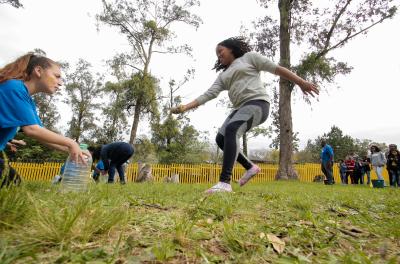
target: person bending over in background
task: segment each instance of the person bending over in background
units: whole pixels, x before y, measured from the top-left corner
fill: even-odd
[[[91,146],[87,149],[92,153],[93,161],[97,161],[101,160],[104,167],[101,171],[102,175],[108,172],[108,183],[113,183],[114,181],[115,170],[117,170],[119,175],[121,184],[126,184],[124,169],[123,164],[128,161],[131,156],[132,156],[134,152],[134,148],[130,144],[123,142],[114,142],[112,143],[95,147]]]

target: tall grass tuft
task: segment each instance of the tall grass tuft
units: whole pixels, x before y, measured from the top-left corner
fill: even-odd
[[[1,189],[0,194],[0,230],[5,229],[9,229],[14,227],[26,221],[26,217],[29,211],[29,204],[26,193],[23,188],[10,187]]]
[[[35,195],[28,193],[28,199],[32,209],[31,217],[24,225],[20,227],[23,232],[16,236],[22,243],[42,245],[43,246],[67,246],[74,242],[85,243],[95,240],[95,236],[106,233],[120,222],[126,221],[127,210],[122,203],[116,206],[103,206],[108,201],[106,197],[101,196],[102,192],[72,193],[63,194],[55,191],[53,194],[53,199],[42,200]]]

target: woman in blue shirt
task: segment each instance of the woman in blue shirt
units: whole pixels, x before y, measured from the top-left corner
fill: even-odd
[[[78,144],[73,140],[44,128],[36,111],[36,106],[31,96],[38,93],[54,94],[62,84],[60,65],[52,60],[43,56],[36,55],[32,53],[29,53],[20,57],[16,60],[0,68],[0,151],[3,151],[9,140],[13,139],[18,130],[21,129],[27,136],[31,137],[48,146],[61,151],[68,152],[73,160],[77,161],[84,162],[83,154]],[[8,175],[3,176],[8,178]]]

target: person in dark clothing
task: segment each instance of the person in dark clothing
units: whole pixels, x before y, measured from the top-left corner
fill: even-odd
[[[346,168],[347,168],[346,171],[345,183],[348,184],[348,180],[349,176],[352,184],[354,183],[354,178],[353,174],[354,170],[355,162],[352,156],[347,156],[345,160]]]
[[[320,159],[321,157],[321,169],[324,174],[326,178],[325,184],[329,185],[334,184],[333,171],[333,167],[334,153],[332,147],[326,143],[325,139],[321,139],[321,148],[322,146],[321,154]]]
[[[92,146],[88,148],[92,154],[94,162],[100,160],[103,162],[104,169],[102,173],[108,172],[108,183],[113,183],[114,181],[115,170],[117,170],[119,175],[121,185],[126,183],[123,165],[126,161],[127,162],[134,152],[134,148],[130,144],[123,142],[114,142],[109,144],[103,145],[99,147],[92,147]]]
[[[362,184],[363,182],[361,178],[362,178],[363,170],[363,166],[361,162],[360,158],[357,157],[355,160],[353,174],[353,180],[352,184]]]
[[[3,151],[2,153],[4,158],[0,158],[0,189],[4,187],[7,187],[11,185],[19,185],[21,182],[21,177],[14,168],[12,168],[8,163],[8,161],[7,157]]]
[[[16,170],[12,167],[10,165],[8,161],[8,157],[4,151],[1,151],[2,156],[0,159],[0,188],[7,187],[11,185],[11,184],[15,185],[19,185],[21,183],[22,179],[21,177]],[[20,145],[25,146],[26,142],[22,140],[20,140],[12,139],[7,142],[6,146],[10,148],[11,152],[16,152],[19,144]]]
[[[347,180],[346,182],[346,172],[347,168],[345,163],[343,159],[339,159],[339,163],[338,164],[339,170],[341,181],[342,184],[346,184]]]
[[[364,183],[364,175],[367,174],[367,185],[370,185],[371,181],[371,177],[370,174],[371,170],[370,163],[370,159],[366,156],[364,156],[362,162],[363,166],[363,170],[361,178],[362,178],[362,182]]]
[[[397,149],[397,147],[394,143],[389,145],[389,150],[387,160],[387,169],[390,173],[392,177],[391,176],[391,180],[390,185],[394,187],[400,187],[400,163],[399,165],[400,159],[400,153]]]

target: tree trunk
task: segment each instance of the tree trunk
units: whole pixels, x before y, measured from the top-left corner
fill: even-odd
[[[243,153],[246,157],[248,153],[247,154],[248,150],[247,145],[247,135],[245,132],[243,135],[243,143],[242,141],[243,147]]]
[[[279,80],[279,113],[280,135],[280,139],[279,168],[276,175],[276,179],[298,179],[298,175],[293,166],[293,136],[291,104],[291,96],[292,88],[290,82],[282,78]],[[290,28],[291,8],[290,4],[291,0],[279,0],[280,20],[280,65],[287,68],[290,68]]]
[[[138,100],[136,106],[135,105],[134,118],[132,124],[131,130],[129,143],[133,146],[135,140],[138,127],[140,116],[141,104],[141,100]]]
[[[141,115],[142,106],[144,99],[143,100],[140,96],[137,100],[135,107],[134,117],[131,129],[131,131],[129,143],[133,146],[135,141],[138,127],[139,122]],[[148,68],[150,61],[150,54],[145,64],[143,70],[142,82],[141,85],[143,86],[142,89],[145,89],[144,84],[145,86],[144,81],[148,73]]]

